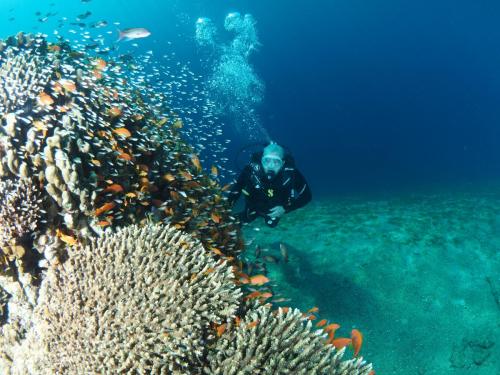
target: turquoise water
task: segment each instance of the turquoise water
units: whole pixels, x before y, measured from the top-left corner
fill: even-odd
[[[316,305],[319,309],[318,319],[324,318],[341,325],[337,335],[349,337],[351,328],[357,328],[365,334],[361,354],[374,363],[378,374],[500,374],[500,348],[498,341],[500,330],[500,214],[499,189],[488,189],[483,191],[421,193],[380,199],[362,197],[319,199],[305,208],[288,215],[275,230],[258,224],[245,228],[246,239],[251,242],[247,255],[254,262],[253,248],[258,245],[264,249],[262,254],[280,258],[279,244],[283,243],[289,251],[289,261],[265,262],[274,284],[273,292],[291,299],[281,305],[299,306],[304,312]]]
[[[221,182],[228,183],[238,170],[232,161],[239,148],[268,135],[290,146],[300,169],[313,187],[314,201],[305,208],[286,215],[276,229],[267,228],[259,220],[245,228],[245,258],[257,274],[264,263],[276,298],[288,300],[277,304],[308,310],[318,306],[318,318],[341,324],[338,336],[348,336],[353,327],[365,334],[361,354],[376,367],[377,374],[500,374],[500,185],[493,184],[483,188],[480,184],[498,177],[498,105],[499,101],[498,4],[488,1],[472,3],[443,1],[433,5],[388,2],[367,4],[362,2],[320,1],[315,6],[303,1],[153,1],[93,0],[89,2],[65,1],[3,0],[0,5],[2,38],[20,32],[45,32],[53,42],[60,35],[79,44],[87,31],[101,48],[114,47],[118,28],[147,27],[153,35],[136,43],[123,43],[105,59],[128,53],[149,64],[146,73],[159,69],[177,84],[188,74],[198,82],[181,87],[188,97],[206,97],[197,90],[211,76],[214,82],[232,82],[214,91],[223,99],[222,114],[208,109],[210,121],[200,126],[200,101],[177,101],[185,125],[183,134],[195,144],[208,171],[208,159],[223,168]],[[231,61],[231,34],[224,31],[225,15],[235,11],[253,15],[258,33],[252,36],[252,48]],[[204,49],[196,39],[196,21],[201,17],[210,17],[219,34],[219,50]],[[83,27],[70,24],[87,11],[93,12]],[[431,185],[437,181],[447,188],[418,192],[415,187]],[[88,25],[104,19],[109,25],[99,30]],[[278,244],[285,245],[290,259],[284,263]],[[255,258],[254,247],[262,247],[261,257]],[[210,64],[224,59],[218,70]],[[176,66],[188,66],[188,70],[174,71]],[[390,188],[383,199],[377,194]]]

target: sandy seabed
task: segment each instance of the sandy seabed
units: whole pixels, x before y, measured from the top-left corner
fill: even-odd
[[[260,219],[245,227],[245,239],[249,245],[245,255],[250,263],[256,261],[254,251],[257,245],[263,249],[259,262],[264,256],[268,275],[272,280],[275,297],[292,299],[280,305],[298,307],[305,311],[316,305],[319,309],[318,320],[325,318],[342,326],[335,335],[348,337],[352,328],[357,328],[365,334],[361,355],[374,364],[377,374],[453,374],[500,375],[500,189],[489,191],[407,195],[403,197],[387,199],[342,198],[318,199],[306,207],[285,216],[277,229],[267,228]],[[280,242],[288,249],[288,263],[284,262],[280,254]],[[276,264],[269,260],[273,257],[279,260]]]

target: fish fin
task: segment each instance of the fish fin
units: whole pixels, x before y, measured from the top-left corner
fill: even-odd
[[[119,35],[117,40],[116,43],[117,43],[123,40],[125,41],[129,40],[126,36],[125,32],[124,32],[119,29],[117,29]]]

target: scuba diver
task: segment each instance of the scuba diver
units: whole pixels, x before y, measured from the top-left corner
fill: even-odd
[[[240,223],[249,223],[259,216],[263,217],[268,226],[275,227],[283,214],[305,206],[311,199],[311,191],[303,176],[295,167],[292,157],[277,143],[272,142],[260,152],[254,153],[249,164],[245,166],[229,194],[229,203],[234,204],[242,193],[245,197],[245,209],[238,214]]]

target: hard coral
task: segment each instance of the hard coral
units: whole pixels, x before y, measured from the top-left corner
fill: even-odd
[[[206,353],[205,342],[210,333],[210,323],[224,321],[234,316],[241,293],[235,285],[231,268],[225,263],[217,262],[198,242],[170,227],[149,225],[144,227],[131,226],[92,240],[88,247],[79,246],[69,251],[69,259],[62,266],[50,268],[41,288],[39,304],[36,308],[32,338],[13,366],[21,372],[33,373],[121,373],[125,372],[144,373],[200,373]]]
[[[337,351],[330,345],[326,345],[326,339],[320,334],[311,331],[312,326],[309,320],[305,323],[301,312],[297,309],[284,312],[280,309],[273,312],[269,306],[260,306],[252,308],[237,326],[230,327],[220,339],[209,357],[209,369],[207,373],[211,375],[266,374],[295,374],[368,375],[373,367],[361,359],[342,360],[344,349]]]
[[[131,81],[124,66],[118,62],[101,60],[71,49],[67,44],[51,45],[40,35],[26,35],[21,33],[0,44],[0,180],[30,179],[39,187],[46,206],[41,219],[47,223],[42,233],[33,232],[33,249],[42,254],[50,264],[64,258],[64,242],[72,244],[100,233],[104,228],[139,223],[149,217],[169,223],[192,234],[208,247],[220,250],[227,255],[235,255],[241,248],[235,223],[223,198],[220,187],[203,173],[191,147],[184,142],[176,126],[181,120],[173,114],[170,120],[156,116],[157,111],[147,100],[146,83],[141,80]],[[214,213],[219,219],[217,223],[211,219]]]

